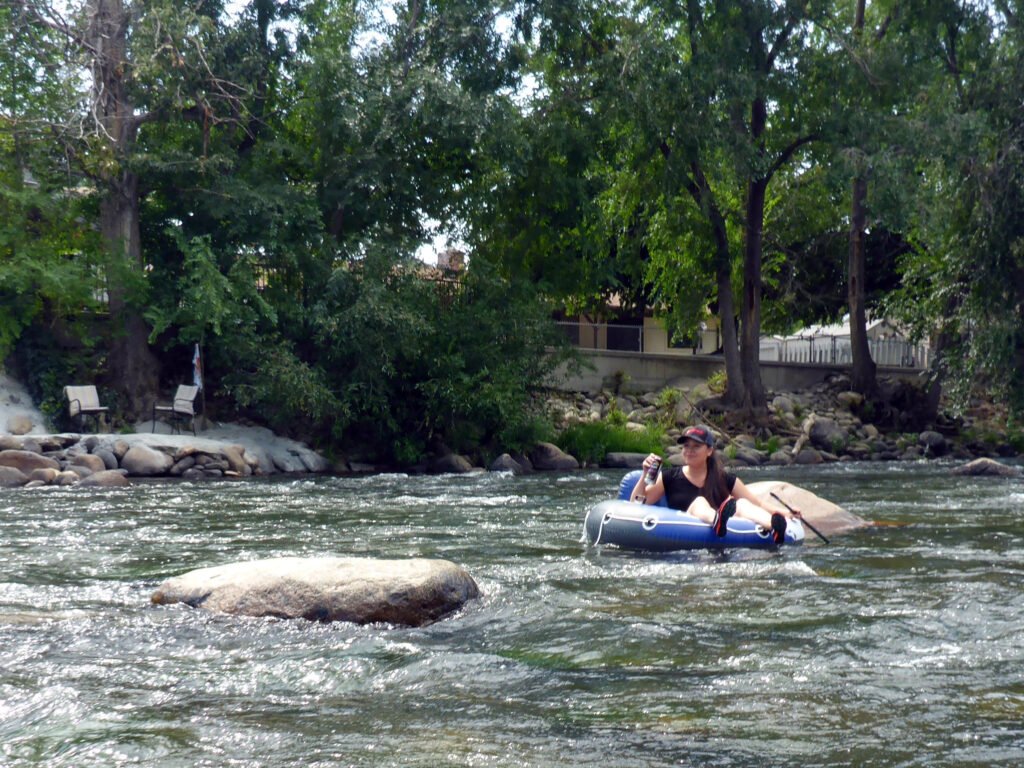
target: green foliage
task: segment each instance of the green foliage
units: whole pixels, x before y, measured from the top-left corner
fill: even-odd
[[[628,415],[620,409],[616,400],[612,400],[608,411],[605,417],[607,423],[615,427],[624,427],[628,422]]]
[[[420,463],[426,456],[426,449],[422,441],[414,437],[403,436],[395,439],[391,448],[391,454],[399,466],[410,466]]]
[[[857,414],[863,423],[872,424],[877,416],[877,407],[875,401],[866,398],[857,409]]]
[[[530,286],[501,279],[485,264],[472,264],[449,306],[442,307],[423,354],[427,375],[416,387],[423,396],[427,430],[454,441],[461,423],[471,423],[480,431],[475,442],[485,446],[521,449],[535,440],[543,422],[539,421],[541,402],[531,395],[538,393],[557,362],[563,357],[564,342],[551,321],[550,307],[536,299]]]
[[[68,189],[68,178],[59,173],[60,158],[49,138],[40,135],[40,127],[63,102],[63,89],[47,81],[36,84],[34,67],[45,67],[32,43],[45,46],[40,30],[18,23],[16,10],[0,7],[0,362],[10,353],[23,330],[38,319],[54,320],[95,306],[94,291],[100,286],[96,270],[96,236],[81,218],[85,208],[77,193]]]
[[[572,425],[556,437],[555,441],[558,446],[582,462],[599,464],[609,452],[658,453],[664,450],[664,429],[658,425],[649,425],[643,430],[631,430],[619,425],[604,421],[578,423]]]
[[[1024,64],[1021,57],[1024,35],[1019,24],[1011,24],[997,37],[990,36],[990,17],[957,16],[940,20],[943,27],[955,36],[955,53],[979,64],[968,77],[937,81],[932,97],[945,108],[931,116],[937,126],[931,161],[927,166],[930,184],[923,189],[917,248],[904,257],[905,287],[891,298],[889,307],[912,325],[918,335],[938,340],[940,356],[936,373],[944,377],[946,391],[960,408],[978,387],[997,401],[1007,404],[1013,414],[1024,414],[1024,279],[1024,139],[1024,120],[1017,95],[1024,86]]]
[[[681,390],[675,387],[666,387],[658,393],[656,402],[658,407],[662,409],[671,410],[675,409],[678,404],[683,401],[683,394]]]
[[[611,384],[613,393],[617,396],[621,394],[631,380],[631,376],[626,372],[620,369],[613,372]]]
[[[400,261],[374,249],[363,260],[338,268],[328,283],[316,315],[316,331],[311,341],[342,407],[346,440],[399,461],[443,445],[460,452],[523,449],[547,432],[539,394],[548,376],[566,355],[564,343],[550,319],[549,307],[536,299],[530,286],[505,281],[483,264],[473,264],[460,280],[447,283],[428,278],[419,262]]]
[[[658,393],[656,404],[659,410],[659,421],[668,428],[675,423],[678,408],[685,398],[682,390],[674,387],[666,387]]]
[[[257,289],[257,280],[248,262],[244,259],[235,260],[227,274],[222,273],[209,236],[197,237],[187,241],[179,230],[173,230],[171,234],[184,257],[173,306],[153,305],[145,315],[153,327],[151,342],[173,325],[177,328],[178,336],[185,342],[203,341],[208,335],[221,336],[230,324],[236,333],[240,327],[254,327],[261,319],[273,324],[276,320],[276,311],[265,300]]]
[[[779,330],[844,312],[850,177],[870,178],[867,301],[873,305],[885,295],[922,338],[938,335],[946,346],[943,361],[959,393],[980,384],[1018,411],[1024,410],[1024,230],[1021,29],[1003,5],[932,4],[890,16],[890,4],[870,4],[864,33],[852,33],[844,5],[776,3],[527,3],[511,15],[476,0],[400,5],[382,22],[373,7],[345,0],[247,3],[238,17],[224,16],[224,3],[128,3],[127,58],[103,87],[123,86],[138,132],[67,130],[96,123],[86,106],[90,83],[74,75],[89,56],[34,13],[48,11],[47,3],[9,3],[0,8],[0,351],[43,346],[36,333],[52,325],[67,343],[103,291],[148,309],[152,342],[171,361],[198,339],[206,346],[211,401],[282,429],[411,464],[444,445],[463,452],[523,448],[549,432],[537,395],[564,354],[548,321],[553,310],[607,309],[612,296],[623,314],[655,306],[676,334],[690,331],[743,280],[750,300],[764,287],[764,327]],[[101,340],[66,357],[56,345],[23,362],[48,413],[63,412],[59,387],[102,370],[110,340],[96,326],[83,336]],[[411,257],[436,227],[470,244],[471,269],[458,283],[439,282]],[[141,259],[99,258],[98,235],[140,228]],[[105,209],[118,200],[140,219],[97,227]],[[606,427],[623,429],[627,416],[612,407]],[[743,248],[763,234],[760,264]],[[663,391],[658,407],[674,409],[678,396]],[[708,385],[721,394],[729,382],[717,373]]]
[[[709,390],[715,394],[721,394],[726,391],[727,381],[727,377],[724,370],[718,370],[711,374],[706,381]]]
[[[1019,455],[1024,454],[1024,432],[1019,428],[1012,428],[1007,433],[1005,437],[1006,442],[1011,446],[1015,453]]]
[[[256,410],[272,429],[287,434],[296,434],[323,439],[341,439],[346,413],[345,406],[330,389],[324,372],[299,359],[288,343],[270,338],[250,337],[240,344],[237,337],[233,339],[231,356],[236,365],[223,375],[223,392],[233,397],[239,407]],[[220,358],[227,357],[226,352],[218,346]]]

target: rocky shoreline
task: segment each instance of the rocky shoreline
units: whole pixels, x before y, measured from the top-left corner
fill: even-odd
[[[884,431],[864,418],[864,397],[850,390],[846,376],[835,376],[811,389],[769,395],[769,424],[752,431],[723,429],[715,422],[728,420],[705,416],[698,403],[710,393],[698,390],[672,398],[663,393],[618,394],[608,391],[597,393],[554,394],[549,398],[549,407],[558,429],[573,423],[606,420],[616,411],[627,429],[640,429],[655,421],[665,426],[667,460],[681,464],[681,449],[677,442],[685,425],[707,421],[716,434],[722,455],[734,466],[784,465],[807,465],[853,461],[918,461],[943,458],[968,462],[978,459],[1012,459],[1020,456],[1011,441],[985,420],[995,415],[981,405],[975,413],[936,428],[915,432],[900,430]],[[610,457],[612,466],[620,466],[619,457]]]
[[[847,378],[839,376],[808,390],[771,395],[769,423],[753,433],[721,426],[728,418],[707,418],[700,405],[709,393],[704,387],[640,394],[592,393],[549,393],[546,406],[558,430],[575,423],[612,420],[636,431],[656,422],[664,426],[664,454],[669,463],[682,463],[678,438],[686,424],[708,420],[718,437],[721,454],[732,467],[767,465],[807,465],[851,461],[917,461],[945,458],[966,462],[972,473],[1018,475],[1020,468],[991,460],[1019,456],[1010,441],[975,415],[940,429],[884,432],[865,418],[864,398],[850,390]],[[39,434],[41,417],[35,418],[23,399],[18,398],[21,411],[7,420],[8,434],[0,434],[0,488],[79,485],[112,487],[129,484],[129,477],[203,480],[283,473],[367,474],[393,468],[342,461],[334,464],[302,443],[283,438],[264,428],[220,425],[198,436],[166,434],[166,425],[156,424],[164,433],[153,433],[149,422],[137,426],[138,432],[129,434]],[[569,471],[580,468],[582,462],[550,443],[539,443],[525,454],[501,454],[486,469],[520,474],[538,471]],[[457,473],[481,470],[469,458],[451,453],[407,470],[412,472]],[[641,454],[609,453],[601,466],[629,469],[640,465]]]
[[[326,472],[331,468],[328,461],[302,444],[285,441],[289,448],[282,450],[280,437],[272,443],[252,445],[203,437],[138,433],[85,435],[66,433],[50,435],[0,435],[0,487],[68,486],[73,485],[113,487],[129,485],[129,478],[173,478],[187,480],[238,478],[281,473],[309,473]]]

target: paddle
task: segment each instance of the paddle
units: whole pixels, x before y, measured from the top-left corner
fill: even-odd
[[[784,506],[788,510],[799,518],[803,524],[807,526],[813,532],[827,544],[830,544],[829,540],[798,512],[797,512],[774,492],[770,492],[770,495]]]

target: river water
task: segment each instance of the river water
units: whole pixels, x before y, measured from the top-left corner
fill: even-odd
[[[787,479],[885,526],[832,538],[779,552],[686,553],[652,556],[586,548],[580,541],[585,511],[616,489],[620,473],[605,471],[534,475],[403,476],[138,485],[124,490],[53,489],[0,491],[0,765],[7,766],[940,766],[1024,765],[1024,486],[1016,480],[954,478],[945,464],[845,464],[819,468],[742,472],[744,480]],[[448,558],[467,567],[484,594],[452,618],[419,629],[231,618],[179,606],[152,606],[148,599],[161,580],[197,567],[284,555]]]

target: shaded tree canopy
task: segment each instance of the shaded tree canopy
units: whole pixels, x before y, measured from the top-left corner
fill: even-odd
[[[0,353],[60,337],[33,375],[50,391],[76,368],[110,389],[127,417],[183,376],[193,343],[202,342],[214,388],[210,405],[335,445],[358,444],[407,461],[440,447],[524,444],[543,427],[531,400],[560,359],[548,319],[555,310],[601,312],[613,296],[630,314],[652,309],[674,334],[687,334],[713,309],[721,315],[729,402],[755,412],[765,406],[757,359],[759,333],[839,318],[854,304],[901,319],[937,342],[949,390],[980,378],[1012,408],[1024,407],[1019,279],[1021,45],[1018,4],[767,2],[484,1],[251,0],[230,13],[223,3],[152,0],[83,0],[63,6],[38,0],[1,0],[0,5],[0,208]],[[428,270],[415,254],[440,231],[469,249],[469,270],[456,282]],[[862,232],[863,254],[854,259],[849,237]],[[860,263],[865,271],[860,289],[848,290]]]

